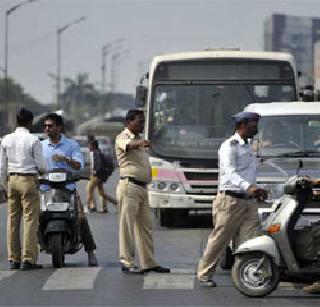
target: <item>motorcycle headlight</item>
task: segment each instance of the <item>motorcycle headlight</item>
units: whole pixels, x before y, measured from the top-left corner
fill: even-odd
[[[182,193],[183,188],[180,182],[172,181],[153,181],[151,185],[149,187],[150,190],[160,192],[178,193]]]
[[[267,192],[268,190],[268,201],[272,201],[281,197],[284,193],[284,183],[269,183],[263,184],[265,183],[262,183],[258,184],[258,187],[266,190]]]

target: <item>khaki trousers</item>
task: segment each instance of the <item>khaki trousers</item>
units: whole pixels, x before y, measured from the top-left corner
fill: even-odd
[[[36,176],[22,176],[17,175],[13,176],[9,176],[8,183],[8,204],[7,227],[7,241],[8,259],[15,262],[28,261],[36,264],[38,256],[38,239],[37,235],[40,209],[40,201],[38,189],[38,180]],[[23,245],[22,254],[21,256],[20,235],[20,225],[22,215],[23,217],[23,226],[24,230],[23,235]]]
[[[101,210],[103,211],[107,210],[107,204],[106,199],[107,197],[104,190],[103,186],[103,182],[99,180],[97,176],[90,176],[90,179],[87,184],[87,205],[89,209],[93,209],[97,207],[96,206],[94,198],[94,190],[97,188],[100,199]]]
[[[220,193],[217,196],[213,204],[213,219],[215,223],[214,229],[209,236],[206,248],[202,257],[199,262],[197,275],[200,281],[207,281],[211,279],[215,271],[217,265],[224,250],[234,236],[237,243],[240,244],[245,241],[258,235],[260,231],[260,227],[257,204],[255,200],[247,200],[236,198]]]
[[[154,259],[154,252],[152,232],[152,221],[151,212],[149,206],[147,189],[134,184],[130,182],[127,180],[120,180],[117,189],[117,199],[119,206],[119,244],[120,260],[123,265],[127,267],[131,267],[134,266],[135,251],[135,241],[137,244],[138,252],[141,269],[145,269],[153,267],[157,265]]]
[[[96,176],[90,176],[90,180],[88,181],[87,188],[87,203],[88,209],[92,209],[96,208],[96,205],[94,199],[94,189],[97,188],[100,199],[100,202],[101,210],[105,212],[108,212],[107,201],[108,201],[114,205],[118,205],[115,199],[107,194],[104,190],[103,186],[103,182]]]

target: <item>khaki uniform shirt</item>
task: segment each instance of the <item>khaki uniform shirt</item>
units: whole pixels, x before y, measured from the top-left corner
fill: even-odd
[[[121,177],[133,177],[138,180],[146,183],[150,183],[152,179],[151,171],[151,167],[149,161],[147,150],[148,149],[144,148],[132,149],[128,150],[127,145],[132,141],[141,139],[140,137],[134,134],[126,127],[116,138],[115,146],[116,150],[116,154],[119,165]]]

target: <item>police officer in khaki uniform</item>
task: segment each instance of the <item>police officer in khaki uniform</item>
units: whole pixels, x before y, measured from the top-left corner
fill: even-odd
[[[139,135],[143,132],[145,120],[142,110],[129,110],[126,116],[126,127],[116,138],[116,153],[120,169],[120,180],[117,189],[117,199],[119,206],[119,238],[120,260],[122,267],[122,272],[127,273],[142,273],[146,272],[169,273],[170,269],[159,266],[155,261],[154,254],[152,231],[152,219],[148,201],[147,184],[151,182],[151,168],[148,158],[147,149],[149,146],[149,141],[141,138]],[[135,241],[137,244],[141,268],[141,272],[134,264],[135,254]]]
[[[211,279],[216,267],[224,250],[232,238],[236,236],[235,240],[238,244],[259,234],[259,221],[257,204],[256,200],[261,201],[267,199],[267,192],[261,189],[256,186],[256,158],[251,145],[250,141],[257,132],[257,127],[259,118],[259,114],[251,112],[242,112],[237,114],[233,117],[235,121],[235,133],[221,145],[219,152],[219,164],[220,168],[219,187],[219,192],[213,204],[213,216],[215,223],[214,229],[209,236],[206,248],[198,266],[198,278],[202,286],[216,287],[216,282]]]
[[[46,164],[42,152],[42,147],[39,139],[30,133],[30,129],[32,125],[33,117],[33,113],[23,108],[17,114],[16,118],[17,122],[17,128],[13,133],[9,134],[4,137],[1,145],[0,164],[0,171],[1,185],[3,189],[7,190],[8,204],[7,231],[7,240],[8,258],[10,262],[10,269],[19,269],[22,260],[22,269],[25,270],[42,268],[41,265],[36,264],[38,256],[37,234],[40,209],[40,202],[38,188],[38,172],[45,172],[46,168]],[[20,238],[20,225],[22,215],[24,228],[23,241],[23,247],[21,253]]]

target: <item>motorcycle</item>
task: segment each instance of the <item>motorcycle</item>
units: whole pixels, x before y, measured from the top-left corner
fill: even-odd
[[[320,279],[320,207],[319,186],[314,184],[314,181],[306,177],[295,176],[289,179],[284,188],[284,195],[278,200],[273,203],[271,213],[262,225],[263,235],[247,241],[240,245],[235,252],[235,262],[232,268],[232,281],[238,291],[247,296],[252,297],[262,297],[267,295],[276,289],[280,281],[300,282],[305,281],[312,282]]]
[[[80,177],[64,170],[55,169],[45,174],[39,178],[39,183],[42,185],[40,189],[40,212],[38,237],[41,251],[52,255],[52,263],[55,268],[61,268],[65,263],[65,254],[73,254],[80,250],[82,246],[80,236],[80,224],[78,218],[78,203],[76,195],[76,190],[72,190],[65,188],[69,184],[80,180]]]

